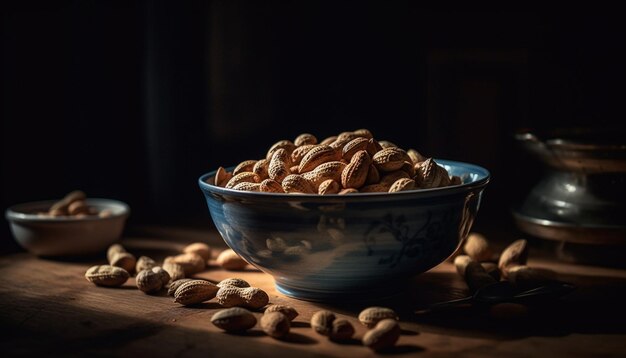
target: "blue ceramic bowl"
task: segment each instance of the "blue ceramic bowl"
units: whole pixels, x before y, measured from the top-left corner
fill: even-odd
[[[431,189],[416,190],[393,193],[363,193],[347,195],[331,195],[283,194],[240,191],[218,187],[206,182],[212,182],[215,172],[204,174],[199,179],[199,185],[206,198],[212,219],[227,245],[253,265],[274,277],[277,289],[285,295],[305,300],[322,301],[345,299],[374,299],[397,293],[410,277],[426,271],[442,262],[456,250],[469,232],[480,204],[482,193],[490,178],[489,171],[476,165],[446,160],[435,160],[452,174],[460,176],[463,181],[462,185]]]

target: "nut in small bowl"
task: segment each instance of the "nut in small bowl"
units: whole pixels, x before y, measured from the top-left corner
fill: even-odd
[[[64,215],[56,216],[50,215],[50,210],[58,201],[48,201],[32,202],[15,205],[6,210],[5,215],[15,239],[20,246],[32,253],[39,256],[57,257],[64,256],[79,256],[97,253],[104,250],[119,239],[130,211],[128,205],[120,201],[105,199],[88,198],[83,200],[85,206],[94,212],[90,215]]]

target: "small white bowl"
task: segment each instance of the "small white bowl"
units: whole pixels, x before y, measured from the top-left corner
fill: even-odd
[[[57,217],[43,216],[38,213],[47,211],[56,201],[44,201],[19,204],[11,207],[6,210],[5,216],[9,223],[15,239],[21,247],[38,256],[76,256],[92,254],[102,251],[119,239],[130,211],[128,205],[117,200],[88,198],[85,203],[99,211],[108,210],[112,213],[109,217],[89,216],[79,218],[68,216]]]

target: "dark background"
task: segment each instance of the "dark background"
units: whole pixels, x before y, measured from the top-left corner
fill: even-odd
[[[156,223],[168,225],[195,224],[211,227],[210,219],[196,181],[204,172],[263,156],[268,146],[280,139],[292,139],[301,132],[310,132],[321,138],[342,131],[368,127],[378,139],[388,139],[406,148],[412,147],[430,156],[473,162],[487,167],[494,177],[486,192],[477,225],[512,225],[508,208],[523,196],[539,174],[539,166],[516,147],[512,134],[525,127],[540,130],[577,126],[603,128],[620,125],[624,117],[625,44],[623,15],[614,9],[528,9],[524,11],[428,8],[418,6],[418,2],[230,1],[11,1],[2,3],[2,131],[1,208],[25,201],[59,198],[78,187],[93,197],[117,198],[131,204],[131,225]],[[0,248],[14,248],[14,243],[4,240]],[[5,222],[2,238],[10,238]]]

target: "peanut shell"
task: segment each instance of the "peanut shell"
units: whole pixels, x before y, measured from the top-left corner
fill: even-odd
[[[120,286],[126,282],[130,276],[128,272],[122,268],[109,265],[97,265],[91,267],[87,270],[85,274],[85,278],[96,285],[101,286],[113,287]]]
[[[249,311],[243,308],[237,307],[231,307],[233,308],[224,309],[217,312],[211,317],[211,321],[215,326],[228,332],[239,332],[248,330],[255,326],[257,322],[256,317]]]
[[[136,258],[131,254],[127,252],[118,252],[113,255],[109,263],[110,265],[120,267],[124,269],[130,273],[134,272],[136,264]]]
[[[508,268],[512,266],[525,265],[527,261],[528,255],[528,249],[527,240],[521,239],[516,241],[511,244],[501,253],[499,261],[498,266],[504,278],[508,278]]]
[[[275,151],[270,160],[268,167],[268,172],[269,178],[281,182],[288,175],[290,174],[290,170],[291,162],[290,155],[286,150],[281,148]]]
[[[152,259],[150,257],[144,256],[140,256],[136,263],[135,270],[136,272],[140,272],[144,270],[152,269],[153,267],[158,266],[156,262]]]
[[[215,297],[219,289],[215,284],[204,280],[193,280],[182,283],[176,290],[174,294],[174,302],[187,306],[188,305],[192,305],[207,301]]]
[[[279,312],[270,312],[265,314],[261,317],[260,324],[264,332],[270,336],[274,338],[283,338],[289,333],[290,329],[290,320],[283,314]]]
[[[329,179],[327,180],[326,180],[320,184],[318,190],[318,194],[322,195],[333,194],[337,194],[341,188],[340,184],[335,181],[336,180]]]
[[[401,178],[394,182],[391,186],[388,191],[389,193],[404,191],[411,190],[415,188],[415,181],[411,179],[407,178]]]
[[[266,158],[268,160],[270,160],[273,156],[275,152],[281,149],[283,149],[284,150],[286,155],[290,156],[293,151],[296,147],[294,143],[288,140],[282,140],[278,142],[277,142],[273,145],[270,148],[267,153]]]
[[[317,139],[313,134],[307,133],[303,133],[296,137],[294,141],[295,146],[299,147],[305,145],[313,145],[318,143]]]
[[[341,179],[341,183],[344,188],[353,188],[357,189],[364,185],[367,178],[369,167],[372,162],[372,160],[365,150],[361,150],[354,154],[349,164],[345,168],[342,173]]]
[[[195,279],[187,278],[184,278],[172,281],[169,285],[167,294],[172,297],[174,296],[177,289],[183,284],[190,281],[191,281]]]
[[[170,279],[169,274],[159,266],[153,267],[153,268],[139,272],[136,277],[136,284],[139,289],[143,292],[149,294],[155,293],[162,289],[167,283]]]
[[[350,339],[354,335],[355,331],[354,327],[348,320],[344,319],[337,319],[332,322],[331,331],[330,329],[329,338],[334,341],[344,341]]]
[[[233,176],[226,184],[225,187],[229,189],[233,189],[238,184],[247,182],[248,183],[258,183],[261,181],[259,176],[256,174],[252,172],[243,172]]]
[[[336,317],[334,313],[330,311],[325,310],[321,310],[314,313],[311,318],[310,325],[313,330],[319,334],[327,336],[331,333],[332,329],[332,324]]]
[[[235,252],[231,249],[226,249],[220,253],[216,260],[218,265],[227,270],[241,270],[247,267],[248,263],[244,260]]]
[[[391,319],[398,320],[398,317],[394,310],[384,307],[378,307],[370,307],[363,310],[359,313],[358,318],[360,323],[369,328],[373,328],[380,321],[384,319]]]
[[[478,233],[473,232],[468,235],[465,244],[463,248],[466,254],[474,260],[480,262],[487,261],[492,258],[493,253],[485,236]]]
[[[237,165],[233,171],[232,173],[233,175],[234,176],[240,173],[247,172],[253,172],[254,165],[258,162],[255,160],[245,160]]]
[[[232,286],[224,286],[219,288],[216,298],[219,304],[225,307],[232,307],[237,306],[252,309],[258,309],[266,305],[269,301],[269,297],[266,292],[259,288],[254,287],[240,288]]]
[[[187,277],[200,272],[205,269],[206,263],[204,259],[200,255],[193,253],[185,253],[174,256],[167,257],[164,261],[179,264],[183,268],[185,276]]]
[[[315,189],[314,185],[303,176],[298,174],[290,174],[284,178],[282,182],[282,186],[283,190],[287,193],[298,193],[313,194],[317,192]]]
[[[302,159],[299,165],[299,173],[302,173],[310,171],[314,169],[319,165],[326,162],[339,160],[340,158],[338,154],[332,147],[324,145],[319,145],[307,152],[307,153]]]
[[[211,257],[211,247],[205,243],[203,242],[196,242],[188,245],[183,248],[183,253],[192,253],[196,254],[200,256],[206,261],[208,261]]]
[[[365,333],[362,339],[362,344],[375,351],[379,351],[394,346],[399,338],[401,330],[397,321],[393,319],[384,319],[379,321],[374,328]]]
[[[293,321],[299,314],[293,307],[285,305],[276,304],[268,306],[264,312],[266,314],[272,312],[279,312],[283,314],[291,321]]]
[[[217,287],[232,286],[240,288],[245,288],[250,287],[250,284],[246,281],[242,279],[236,278],[228,278],[221,281],[217,284]]]
[[[259,188],[261,192],[280,193],[284,193],[284,191],[281,184],[275,180],[269,178],[264,180],[260,183]]]

